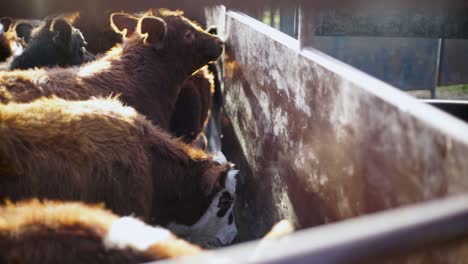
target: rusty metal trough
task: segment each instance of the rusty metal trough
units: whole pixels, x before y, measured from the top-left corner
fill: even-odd
[[[467,124],[376,79],[320,52],[311,47],[310,25],[299,24],[299,40],[290,37],[246,15],[218,7],[206,10],[207,24],[218,25],[218,32],[227,39],[223,75],[224,83],[223,148],[229,159],[235,162],[241,171],[237,207],[235,211],[239,230],[238,243],[261,238],[279,219],[290,219],[300,230],[281,240],[259,245],[258,241],[239,245],[185,261],[201,263],[243,263],[247,262],[276,263],[468,263],[468,195],[464,194],[468,191],[468,128]]]

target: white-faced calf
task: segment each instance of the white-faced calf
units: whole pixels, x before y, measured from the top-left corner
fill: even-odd
[[[66,200],[76,200],[94,203],[103,202],[116,213],[126,215],[133,213],[154,224],[183,226],[197,230],[197,236],[193,241],[209,245],[218,243],[227,244],[233,240],[236,232],[232,211],[235,194],[236,172],[230,163],[218,156],[211,156],[202,151],[194,149],[164,132],[132,108],[124,106],[116,99],[95,99],[84,101],[67,101],[57,98],[35,100],[30,103],[16,103],[0,104],[0,200],[7,198],[15,201],[33,197]]]

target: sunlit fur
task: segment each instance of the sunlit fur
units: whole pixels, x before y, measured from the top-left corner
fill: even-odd
[[[171,221],[187,225],[195,223],[207,209],[214,196],[223,186],[227,173],[232,166],[214,161],[212,156],[192,148],[159,129],[132,108],[122,105],[117,99],[93,99],[85,101],[67,101],[57,98],[37,100],[26,104],[9,103],[0,105],[0,177],[0,198],[8,198],[15,200],[34,197],[71,200],[79,200],[87,202],[103,202],[116,213],[125,215],[133,213],[153,223],[165,224]]]
[[[210,114],[213,93],[214,93],[214,74],[208,70],[207,65],[187,78],[182,85],[175,104],[173,113],[167,113],[170,118],[170,132],[175,135],[182,138],[184,142],[189,143],[193,145],[204,149],[206,145],[206,137],[202,134],[207,124]],[[183,12],[178,10],[174,11],[163,9],[150,9],[149,11],[134,14],[116,13],[116,15],[127,16],[127,19],[137,19],[140,17],[153,15],[156,16],[182,16]],[[114,30],[122,35],[123,40],[129,37],[135,32],[130,33],[125,29],[119,29],[115,24],[111,23]],[[198,30],[202,30],[200,26],[194,22],[184,19],[188,23]],[[167,117],[162,119],[168,119]]]
[[[73,202],[60,202],[31,200],[17,203],[9,203],[0,207],[0,263],[124,263],[139,263],[162,259],[198,254],[202,249],[180,239],[161,228],[148,226],[136,219],[128,217],[121,218],[99,206]],[[126,236],[122,237],[112,235],[119,232]],[[142,249],[140,244],[148,244]]]
[[[175,17],[180,17],[187,23],[193,26],[196,30],[203,31],[204,31],[203,27],[198,23],[195,21],[188,19],[184,16],[184,12],[181,10],[171,10],[164,8],[153,8],[146,11],[145,15],[150,15],[158,17],[170,17],[168,16]]]

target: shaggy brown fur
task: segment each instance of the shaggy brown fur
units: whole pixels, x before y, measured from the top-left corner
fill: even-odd
[[[173,112],[167,112],[165,116],[161,120],[170,120],[170,132],[175,135],[182,138],[183,141],[199,148],[205,149],[206,143],[206,137],[201,134],[205,129],[209,116],[211,105],[212,96],[214,91],[214,75],[208,70],[207,66],[205,66],[186,79],[181,87]],[[144,13],[133,14],[132,16],[122,14],[114,16],[114,20],[121,19],[120,23],[125,24],[131,23],[131,20],[146,15],[164,16],[172,12],[164,9],[151,9]],[[114,26],[114,30],[121,33],[123,37],[131,37],[136,31],[130,31],[122,32]],[[183,15],[180,11],[174,14]],[[209,33],[212,34],[211,30]]]
[[[131,243],[125,247],[119,246],[119,241],[114,241],[108,237],[112,224],[120,218],[116,215],[98,206],[91,206],[80,203],[66,202],[40,202],[35,200],[14,204],[8,203],[7,205],[0,207],[0,263],[7,263],[127,263],[139,263],[168,258],[197,254],[202,250],[170,234],[160,240],[156,237],[153,244],[144,250],[134,247]],[[131,232],[136,227],[129,224],[119,225],[119,229],[130,229],[121,232]],[[147,226],[148,231],[155,230]],[[119,231],[114,228],[113,232]]]
[[[153,16],[146,16],[134,20],[132,27],[137,25],[135,34],[113,49],[100,59],[87,65],[80,67],[68,69],[33,70],[6,72],[0,72],[0,101],[28,102],[39,97],[54,95],[66,99],[87,99],[93,96],[104,96],[122,94],[121,100],[134,107],[141,113],[163,128],[168,129],[170,124],[167,113],[172,113],[176,99],[183,81],[195,71],[210,61],[214,60],[221,55],[223,43],[218,38],[206,33],[181,15],[169,13],[162,17],[164,22]],[[125,33],[129,25],[114,25]]]
[[[170,221],[187,225],[195,223],[207,209],[213,197],[223,186],[228,171],[232,168],[231,164],[220,165],[209,155],[189,147],[178,140],[172,138],[130,107],[125,107],[116,99],[94,99],[86,101],[67,101],[56,98],[39,100],[26,104],[11,103],[4,105],[0,104],[0,198],[8,198],[15,200],[34,197],[54,199],[77,200],[88,202],[103,202],[116,213],[124,215],[134,213],[153,223],[166,225]]]
[[[189,143],[193,142],[204,130],[210,115],[212,96],[214,91],[213,74],[208,71],[207,67],[205,67],[185,81],[180,91],[174,111],[171,118],[171,127],[170,131],[175,135],[182,138],[184,142]]]

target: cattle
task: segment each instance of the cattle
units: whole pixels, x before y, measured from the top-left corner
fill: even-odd
[[[196,255],[202,253],[211,257],[211,263],[239,263],[220,254],[210,254],[210,252],[179,238],[166,229],[159,227],[152,227],[135,218],[127,216],[119,216],[105,209],[100,205],[94,205],[75,202],[49,201],[41,201],[35,199],[16,203],[7,202],[5,206],[0,206],[0,263],[43,263],[47,264],[56,263],[87,264],[100,263],[145,263],[150,261]],[[274,242],[294,232],[294,228],[288,220],[282,220],[273,226],[269,232],[261,239],[259,244],[253,249],[248,258],[248,262],[259,262]],[[199,258],[192,261],[200,261]]]
[[[22,51],[27,42],[30,40],[30,36],[33,28],[37,27],[39,22],[36,20],[18,19],[14,19],[6,17],[0,19],[0,62],[3,62],[15,55],[19,55]],[[1,65],[1,68],[8,68],[3,65]]]
[[[0,19],[0,62],[6,61],[5,60],[9,57],[10,57],[12,53],[10,47],[10,45],[5,33],[9,28],[12,22],[10,18],[4,18]]]
[[[116,13],[111,16],[112,28],[124,35],[134,31],[122,44],[118,45],[101,58],[80,67],[43,69],[6,72],[0,72],[0,101],[28,102],[39,97],[53,95],[69,100],[88,99],[94,96],[106,96],[120,94],[120,99],[127,104],[132,106],[164,129],[168,129],[170,125],[170,114],[173,110],[182,84],[187,77],[209,62],[215,60],[221,55],[224,44],[219,38],[207,33],[187,19],[179,12],[161,11],[160,17],[148,16],[136,18],[128,14]]]
[[[203,133],[210,115],[211,102],[215,81],[218,81],[206,65],[185,80],[181,87],[174,107],[172,112],[167,112],[167,115],[162,119],[170,121],[169,127],[163,125],[163,128],[168,130],[173,134],[179,137],[185,142],[193,146],[201,149],[205,149],[207,145],[207,140]],[[131,15],[136,18],[146,15],[160,15],[162,9],[151,9],[145,12]],[[132,31],[123,33],[124,38],[131,36],[135,32]],[[210,28],[206,32],[213,35],[217,32]]]
[[[17,25],[17,32],[24,31],[26,46],[22,52],[12,58],[9,69],[27,69],[37,67],[48,67],[57,66],[64,67],[77,65],[94,60],[94,55],[88,52],[85,47],[87,43],[79,30],[71,25],[75,19],[74,16],[59,16],[55,17],[48,17],[36,29],[28,28],[26,24]]]
[[[170,120],[170,127],[162,126],[173,134],[181,138],[185,142],[202,149],[206,149],[207,140],[203,133],[209,118],[214,85],[219,88],[219,80],[211,73],[212,67],[208,70],[206,66],[201,69],[189,77],[181,86],[173,112],[167,112],[167,115],[161,119]],[[147,15],[161,15],[161,9],[150,9],[149,11],[133,14],[132,13],[131,18],[136,18]],[[134,31],[121,32],[123,39],[131,37]],[[206,32],[213,35],[217,33],[215,28],[209,28]],[[119,15],[119,19],[128,19],[128,16]],[[107,38],[101,38],[99,39],[110,40],[115,39],[107,35]]]
[[[80,263],[93,264],[110,263],[114,264],[123,263],[140,263],[169,258],[194,255],[202,252],[201,248],[178,238],[166,229],[159,227],[152,227],[135,218],[127,216],[121,217],[97,205],[91,205],[75,202],[41,201],[36,199],[17,203],[8,203],[0,208],[0,263],[42,263],[46,264],[57,263]]]
[[[221,150],[219,139],[219,134],[220,112],[222,104],[221,85],[218,68],[219,60],[215,63],[210,63],[203,69],[186,80],[181,88],[175,108],[171,118],[171,125],[170,132],[182,138],[185,142],[202,149],[207,149],[209,146],[209,152],[217,152]],[[209,34],[217,35],[217,31],[216,27],[211,27],[206,30]],[[208,142],[205,131],[211,140]]]
[[[212,73],[208,71],[207,67],[205,67],[185,81],[178,96],[171,118],[170,132],[179,137],[186,143],[192,143],[198,139],[202,142],[197,146],[204,150],[206,144],[203,140],[203,132],[209,119],[212,101],[212,95],[214,91],[214,85],[213,81],[214,77]]]
[[[16,103],[0,104],[0,199],[8,198],[14,201],[33,197],[66,200],[76,200],[93,203],[102,201],[117,214],[126,215],[133,213],[151,223],[169,226],[178,226],[177,230],[192,228],[197,229],[198,234],[193,241],[205,245],[229,244],[237,233],[232,213],[235,194],[237,170],[220,155],[213,156],[192,148],[160,129],[131,107],[122,105],[120,101],[114,98],[96,98],[83,101],[68,101],[54,97],[39,99],[29,103]]]

